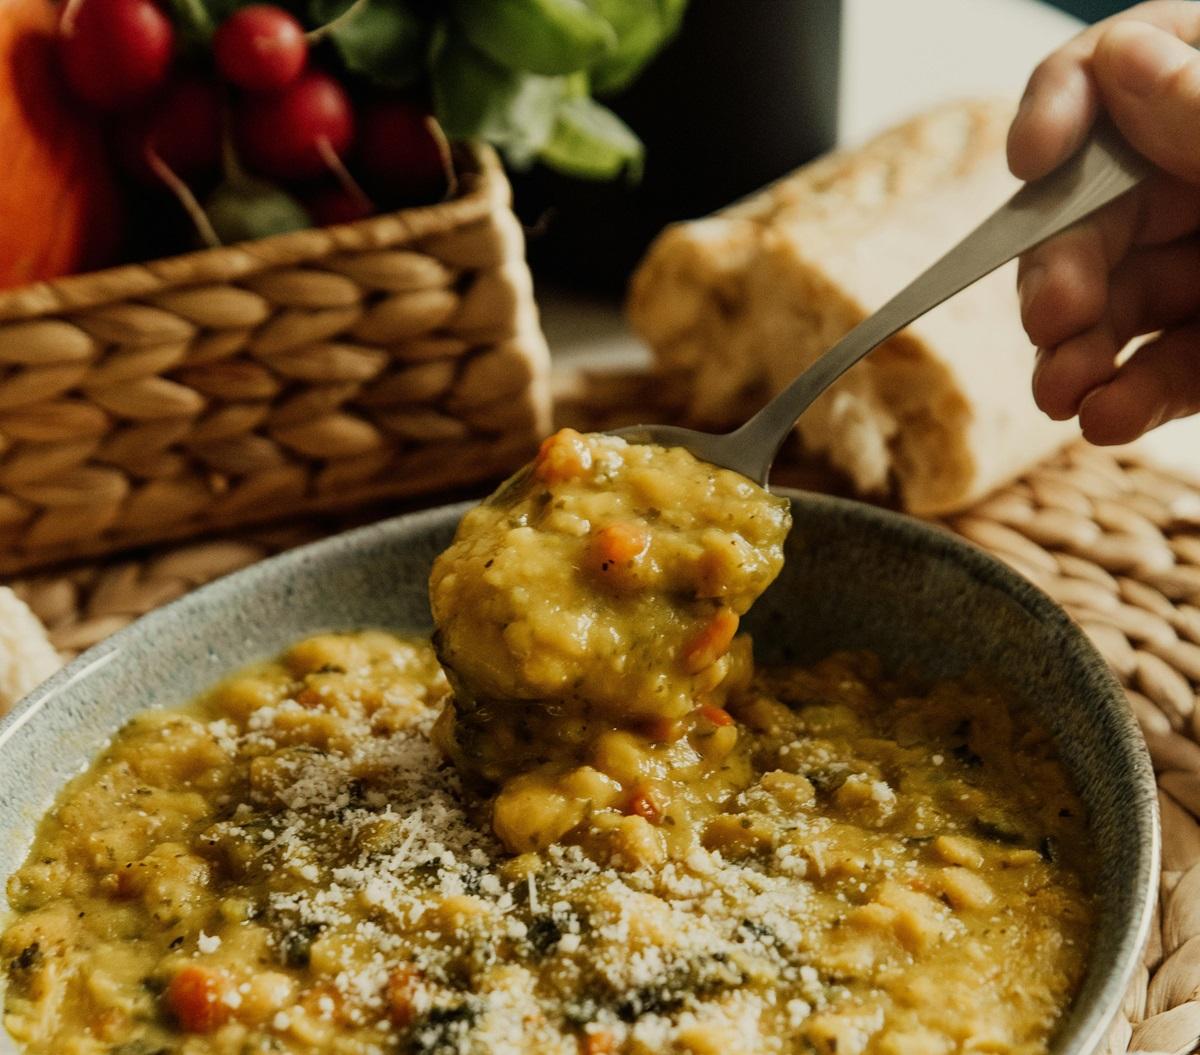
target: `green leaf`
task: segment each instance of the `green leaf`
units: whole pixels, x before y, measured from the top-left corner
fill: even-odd
[[[529,165],[548,142],[554,127],[559,106],[569,88],[567,78],[551,78],[513,71],[497,64],[466,42],[447,33],[436,43],[431,70],[434,113],[446,134],[451,139],[482,138],[501,149],[512,165],[520,167]]]
[[[688,0],[593,0],[594,9],[607,20],[615,31],[618,43],[614,51],[600,59],[591,69],[592,86],[598,94],[617,92],[630,84],[646,65],[677,32]]]
[[[589,98],[573,97],[563,101],[558,110],[551,138],[538,156],[541,161],[556,170],[575,177],[597,180],[612,180],[624,172],[634,181],[640,178],[644,149],[642,143],[629,127],[609,109]]]
[[[383,87],[394,88],[407,87],[423,75],[425,59],[431,28],[404,0],[371,0],[365,6],[331,28],[329,35],[349,70]],[[343,0],[316,0],[312,7],[312,17],[320,26],[330,22],[350,6]]]
[[[617,35],[607,20],[595,11],[591,0],[452,0],[451,13],[473,46],[507,69],[549,76],[563,75],[589,67],[617,48]]]
[[[243,176],[239,178],[227,180],[216,188],[205,203],[205,213],[222,243],[227,245],[310,227],[312,223],[311,217],[298,201],[280,188],[268,182]]]
[[[220,12],[216,12],[202,0],[169,0],[169,8],[172,19],[186,48],[207,47],[213,34]]]

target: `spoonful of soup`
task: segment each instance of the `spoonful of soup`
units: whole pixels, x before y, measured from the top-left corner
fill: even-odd
[[[546,440],[535,460],[463,519],[453,544],[435,561],[430,584],[437,650],[455,693],[434,734],[465,780],[490,798],[494,832],[513,853],[540,849],[563,838],[612,838],[619,858],[621,843],[641,842],[634,855],[644,862],[660,850],[685,853],[703,815],[742,789],[751,766],[725,702],[748,688],[751,672],[750,641],[738,632],[740,618],[780,572],[789,524],[789,504],[764,489],[771,464],[796,419],[822,391],[883,340],[964,287],[1130,189],[1144,175],[1144,163],[1110,130],[1100,130],[1071,161],[1041,181],[1027,185],[955,248],[846,336],[744,426],[724,436],[665,426],[642,426],[614,435],[582,435],[567,428]]]
[[[738,635],[739,619],[780,572],[790,520],[789,503],[741,475],[698,459],[687,451],[565,429],[546,439],[536,459],[463,519],[454,542],[434,563],[430,585],[436,646],[455,693],[434,734],[467,782],[493,796],[491,825],[513,852],[542,848],[588,821],[593,838],[612,826],[614,840],[655,840],[685,850],[702,813],[741,788],[751,769],[724,703],[750,682],[750,639]]]

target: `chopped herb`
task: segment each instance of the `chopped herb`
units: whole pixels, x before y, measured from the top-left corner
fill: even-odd
[[[123,1043],[109,1049],[109,1055],[170,1055],[170,1049],[162,1046],[154,1046],[144,1039],[138,1039]]]
[[[969,768],[975,768],[980,766],[984,763],[982,757],[976,754],[966,743],[951,749],[951,754],[963,764]]]
[[[666,1014],[676,1010],[683,1004],[685,997],[684,992],[664,986],[645,986],[634,990],[616,1005],[615,1012],[622,1021],[629,1023],[635,1022],[644,1015],[653,1014]]]
[[[414,1022],[410,1032],[409,1050],[415,1055],[457,1055],[466,1050],[463,1043],[482,1014],[484,1004],[479,998],[469,996],[461,1003],[450,1006],[433,1007]]]
[[[323,928],[323,924],[310,922],[297,924],[285,933],[280,943],[280,952],[283,963],[291,967],[308,967],[312,944]]]
[[[560,926],[551,916],[544,915],[534,918],[527,930],[527,940],[534,950],[540,954],[545,955],[562,937],[563,932]]]
[[[998,823],[980,818],[974,818],[971,823],[972,829],[979,835],[992,841],[1006,845],[1022,845],[1025,841],[1024,835],[1018,831]]]
[[[13,962],[14,969],[28,970],[35,966],[41,961],[42,957],[39,942],[34,942],[22,949]]]
[[[776,944],[777,936],[771,928],[760,922],[745,917],[739,923],[737,928],[739,933],[746,936],[751,940],[767,944]]]

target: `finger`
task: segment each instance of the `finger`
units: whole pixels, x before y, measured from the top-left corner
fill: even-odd
[[[1107,302],[1110,270],[1124,257],[1133,241],[1139,214],[1139,201],[1130,194],[1023,256],[1018,267],[1018,285],[1022,322],[1032,342],[1039,347],[1053,347],[1097,324],[1103,315]]]
[[[1074,43],[1044,60],[1033,72],[1009,130],[1006,147],[1009,170],[1020,179],[1033,180],[1047,174],[1078,149],[1095,119],[1099,106],[1098,92],[1086,68],[1086,57],[1094,45],[1079,38]]]
[[[1182,40],[1200,39],[1200,6],[1189,0],[1158,0],[1135,6],[1089,28],[1045,59],[1032,73],[1008,137],[1008,164],[1014,175],[1026,180],[1039,178],[1058,166],[1079,147],[1095,119],[1100,97],[1091,66],[1098,42],[1113,25],[1129,22],[1139,22],[1156,26]]]
[[[1133,337],[1182,324],[1200,314],[1200,240],[1193,239],[1162,246],[1140,248],[1129,254],[1114,271],[1111,280],[1107,315],[1119,348],[1124,346]]]
[[[1126,255],[1132,246],[1172,242],[1194,232],[1200,225],[1200,191],[1166,174],[1150,178],[1137,189],[1062,234],[1024,254],[1017,269],[1022,321],[1032,342],[1039,347],[1053,347],[1096,324],[1104,311],[1110,272]]]
[[[1084,400],[1093,390],[1113,379],[1117,375],[1116,358],[1131,338],[1177,324],[1200,313],[1200,242],[1193,241],[1135,251],[1113,273],[1104,316],[1095,326],[1055,348],[1040,350],[1033,382],[1035,401],[1054,420],[1066,420],[1078,413]]]
[[[1115,377],[1117,370],[1115,361],[1120,348],[1110,323],[1106,320],[1054,349],[1039,349],[1033,377],[1033,394],[1038,407],[1053,420],[1067,420],[1077,415],[1083,401],[1089,393]]]
[[[1134,147],[1166,171],[1189,182],[1200,182],[1200,52],[1163,29],[1136,22],[1115,23],[1098,40],[1092,66],[1096,83],[1115,124]]]
[[[1080,422],[1085,437],[1094,444],[1107,445],[1127,443],[1165,422],[1200,411],[1200,324],[1195,323],[1167,332],[1143,345],[1117,372],[1114,378],[1088,395],[1080,408]]]
[[[1137,202],[1133,242],[1138,245],[1152,245],[1171,242],[1191,234],[1200,227],[1200,192],[1194,184],[1164,173],[1159,173],[1149,178],[1128,196]]]

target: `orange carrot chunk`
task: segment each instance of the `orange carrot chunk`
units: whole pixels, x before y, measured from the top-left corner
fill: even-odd
[[[232,1010],[227,1000],[233,989],[233,982],[223,971],[197,964],[184,966],[170,981],[166,994],[167,1004],[182,1030],[195,1033],[212,1033],[227,1022]]]
[[[728,711],[714,705],[708,704],[702,704],[697,709],[699,714],[705,719],[715,726],[727,726],[733,724],[734,720]]]
[[[416,969],[410,966],[403,966],[392,971],[388,977],[385,989],[385,997],[391,1021],[398,1028],[404,1028],[411,1024],[416,1015],[416,1006],[415,1002],[419,980],[419,975]]]
[[[592,454],[583,436],[574,429],[564,428],[544,440],[534,463],[534,476],[543,483],[552,484],[582,477],[592,467]]]
[[[612,567],[625,565],[642,555],[648,547],[650,539],[648,530],[642,525],[634,521],[619,521],[605,526],[594,533],[589,545],[589,552],[593,568],[602,573],[609,571]]]
[[[581,1039],[580,1047],[581,1055],[615,1055],[616,1049],[614,1035],[606,1030],[599,1030],[585,1034]]]
[[[683,733],[683,726],[678,720],[665,717],[659,717],[646,720],[638,724],[638,730],[649,739],[657,743],[670,743],[680,739]]]
[[[729,608],[723,607],[717,610],[710,621],[685,648],[683,658],[685,670],[690,674],[695,674],[706,668],[723,656],[728,649],[737,631],[739,623],[739,616]]]
[[[661,821],[662,811],[659,805],[655,800],[650,790],[646,788],[638,788],[634,793],[630,801],[628,812],[641,817],[652,824],[657,824]]]

